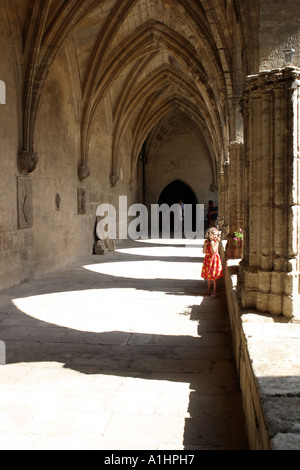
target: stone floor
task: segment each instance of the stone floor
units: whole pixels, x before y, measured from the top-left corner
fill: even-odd
[[[4,342],[6,350],[6,365],[0,366],[0,449],[34,449],[171,450],[236,450],[247,449],[241,400],[233,356],[223,280],[219,285],[219,295],[215,299],[202,295],[207,285],[200,279],[202,250],[199,242],[160,241],[131,242],[116,251],[103,256],[90,256],[71,265],[60,271],[0,293],[0,340]]]

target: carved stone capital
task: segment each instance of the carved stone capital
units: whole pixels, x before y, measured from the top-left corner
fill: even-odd
[[[90,175],[90,171],[89,167],[85,166],[79,166],[78,169],[78,174],[79,178],[81,181],[89,177]]]
[[[18,168],[20,172],[20,173],[25,175],[29,173],[31,173],[37,168],[38,160],[38,156],[36,152],[32,151],[27,151],[23,150],[18,152]]]
[[[118,175],[115,173],[111,173],[110,178],[111,187],[117,186],[116,185],[119,179]]]
[[[137,190],[137,181],[135,180],[131,180],[130,183],[130,190],[133,191]]]

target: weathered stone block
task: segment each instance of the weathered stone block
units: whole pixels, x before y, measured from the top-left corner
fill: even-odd
[[[241,290],[240,294],[241,302],[243,308],[251,307],[255,307],[256,309],[256,301],[257,293],[253,291],[243,289],[245,290]]]
[[[299,296],[283,296],[283,311],[282,313],[286,316],[292,318],[292,317],[296,318],[300,318],[299,305]]]
[[[291,273],[287,273],[283,278],[283,290],[286,295],[291,295],[296,291],[298,284],[298,276]]]
[[[259,270],[258,275],[259,288],[261,292],[266,293],[270,292],[271,288],[271,274],[270,272],[260,271]]]
[[[268,311],[269,303],[269,294],[265,293],[258,292],[257,294],[256,303],[257,308],[259,311],[266,312]]]
[[[280,295],[269,294],[268,305],[268,312],[274,315],[278,315],[282,314],[282,296]]]
[[[281,273],[277,273],[273,272],[271,275],[271,289],[272,293],[277,294],[281,294],[283,290],[283,274]]]
[[[258,274],[257,272],[247,271],[246,269],[244,279],[244,285],[245,289],[257,289],[258,283]]]

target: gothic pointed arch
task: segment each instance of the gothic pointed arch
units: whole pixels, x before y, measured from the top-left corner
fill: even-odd
[[[172,16],[178,18],[184,11],[186,24],[196,32],[194,38],[188,38],[171,28],[166,23],[162,23],[152,18],[121,39],[120,34],[122,22],[126,22],[128,17],[137,5],[136,1],[120,3],[116,2],[115,6],[107,20],[92,53],[83,87],[83,105],[81,157],[81,163],[83,167],[87,166],[89,143],[94,120],[98,109],[112,82],[131,64],[136,68],[136,64],[141,58],[152,55],[159,54],[164,50],[169,51],[175,57],[181,57],[197,84],[210,83],[209,100],[214,101],[215,112],[220,115],[221,126],[228,126],[232,115],[232,97],[234,93],[233,78],[230,72],[230,59],[228,43],[230,38],[224,34],[222,23],[226,24],[223,18],[224,12],[220,2],[212,13],[206,2],[201,2],[201,8],[190,1],[169,0],[164,3],[167,8],[172,9]],[[120,40],[112,52],[108,49],[113,45],[116,37]],[[226,161],[226,156],[222,150],[218,155],[221,160]],[[112,160],[112,175],[115,175],[115,156]],[[118,148],[118,144],[113,141],[113,151]],[[113,176],[113,182],[117,179]]]
[[[127,100],[122,100],[125,105],[134,103],[134,96],[142,96],[141,80],[146,72],[154,77],[154,68],[173,63],[173,73],[169,73],[169,81],[174,83],[176,75],[182,74],[182,93],[186,94],[188,87],[196,89],[195,97],[204,102],[205,120],[208,116],[218,130],[218,139],[214,142],[220,163],[226,161],[226,142],[233,140],[238,96],[241,91],[236,89],[236,71],[243,69],[242,58],[243,42],[238,46],[237,38],[244,40],[246,33],[242,30],[252,27],[245,20],[249,15],[245,7],[235,0],[224,3],[220,0],[215,0],[212,8],[210,1],[168,0],[142,5],[139,0],[117,0],[111,5],[95,0],[43,1],[33,0],[23,5],[21,14],[23,23],[18,31],[24,66],[22,72],[22,124],[19,161],[20,171],[26,173],[36,169],[37,155],[34,148],[35,125],[41,97],[46,79],[58,53],[70,41],[74,41],[81,76],[80,119],[81,130],[79,156],[79,173],[83,178],[89,174],[88,165],[89,142],[96,116],[103,99],[110,91],[114,83],[123,75],[127,74]],[[113,124],[116,139],[113,143],[112,174],[117,161],[119,138],[122,134],[122,119],[129,118],[130,126],[134,128],[134,119],[127,109],[122,116],[121,108],[116,107],[116,120]],[[77,35],[92,23],[94,33],[89,45],[79,57]],[[16,5],[9,0],[5,0],[9,21],[14,22],[13,15],[18,16]],[[232,48],[239,50],[235,57],[236,64],[232,62]],[[150,95],[144,94],[144,103]],[[220,148],[220,139],[224,145]],[[140,17],[138,25],[135,20]]]
[[[171,206],[171,205],[176,203],[180,200],[187,204],[197,204],[198,202],[195,192],[187,182],[180,178],[176,178],[171,181],[163,188],[161,190],[160,194],[158,195],[157,202],[158,205],[165,203]]]

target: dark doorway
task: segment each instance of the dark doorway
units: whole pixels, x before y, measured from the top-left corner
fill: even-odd
[[[194,193],[190,187],[181,180],[175,180],[166,187],[162,192],[159,198],[158,203],[159,205],[166,204],[171,207],[173,204],[177,204],[181,199],[184,204],[191,204],[193,208],[193,231],[196,227],[196,210],[197,200]],[[174,222],[171,214],[170,228],[172,233],[174,227]]]

